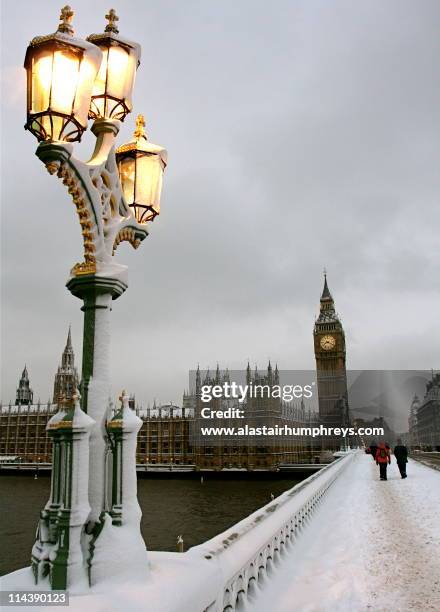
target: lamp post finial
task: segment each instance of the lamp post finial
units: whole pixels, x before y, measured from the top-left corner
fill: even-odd
[[[147,135],[144,128],[145,128],[146,124],[145,118],[143,114],[138,114],[136,120],[136,128],[134,132],[134,137],[138,140],[144,137],[147,141]]]
[[[105,28],[105,32],[112,32],[118,35],[119,31],[116,24],[116,22],[120,20],[113,8],[109,10],[108,14],[105,15],[105,17],[108,22],[108,23]]]
[[[69,5],[65,5],[61,10],[60,17],[59,16],[60,23],[58,26],[58,32],[73,35],[74,31],[71,24],[74,14],[74,12]]]

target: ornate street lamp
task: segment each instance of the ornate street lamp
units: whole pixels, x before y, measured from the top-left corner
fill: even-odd
[[[145,224],[160,214],[160,201],[163,173],[167,163],[167,151],[160,146],[150,143],[144,130],[145,122],[143,115],[138,115],[133,140],[119,147],[116,152],[116,158],[123,191],[126,202],[133,211],[138,223]]]
[[[71,22],[74,14],[68,5],[61,10],[60,23],[56,32],[46,36],[39,36],[33,39],[27,49],[24,65],[27,73],[27,120],[25,128],[31,131],[40,141],[51,140],[71,142],[80,140],[83,132],[86,128],[93,84],[101,62],[102,54],[99,48],[92,44],[74,37],[74,31]]]
[[[116,24],[119,19],[112,8],[106,16],[108,23],[103,34],[91,34],[87,40],[98,46],[102,51],[103,59],[93,87],[89,116],[94,119],[103,118],[111,118],[123,121],[128,113],[132,111],[132,93],[136,72],[140,62],[141,49],[138,44],[124,39],[118,36],[119,31]]]
[[[140,510],[136,495],[136,434],[142,423],[128,404],[128,394],[121,397],[122,407],[116,419],[109,416],[110,376],[110,314],[113,303],[128,287],[127,267],[115,261],[116,246],[127,240],[136,249],[148,234],[147,222],[159,214],[162,177],[166,162],[166,150],[148,143],[139,119],[134,143],[128,143],[128,150],[118,152],[120,175],[115,155],[115,141],[121,122],[131,109],[132,90],[141,47],[117,37],[116,16],[112,9],[107,16],[109,23],[104,34],[90,36],[87,42],[73,38],[71,23],[73,13],[69,7],[64,7],[58,32],[48,37],[34,39],[28,48],[25,64],[28,74],[28,120],[26,126],[40,141],[36,153],[51,175],[59,177],[66,186],[76,208],[83,236],[84,260],[74,265],[67,283],[70,292],[83,301],[84,321],[81,394],[77,391],[73,405],[59,404],[58,411],[47,424],[54,443],[51,496],[42,513],[32,554],[32,567],[36,583],[44,581],[48,575],[53,589],[64,589],[87,577],[91,586],[102,579],[125,574],[131,579],[137,571],[143,580],[147,569],[146,549],[140,531]],[[71,141],[78,140],[87,127],[87,113],[95,120],[90,130],[96,137],[95,151],[87,163],[74,156]],[[112,555],[107,543],[114,538],[117,527],[119,540],[130,539],[132,564],[120,565],[118,554]],[[127,156],[134,165],[132,178],[128,175]],[[112,506],[108,506],[108,491],[114,491]],[[130,179],[134,186],[131,193],[129,186]]]

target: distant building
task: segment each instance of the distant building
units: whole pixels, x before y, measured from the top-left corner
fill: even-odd
[[[156,468],[173,466],[180,468],[195,469],[194,447],[190,439],[190,429],[194,416],[194,411],[184,399],[184,406],[181,408],[172,404],[161,406],[154,404],[152,408],[136,408],[137,415],[143,420],[143,424],[139,432],[138,437],[136,460],[138,464],[145,464]]]
[[[417,424],[416,427],[418,443],[424,450],[440,450],[440,372],[432,376],[432,380],[427,383],[425,395],[421,403],[417,408],[416,413]]]
[[[368,448],[372,443],[385,442],[393,446],[396,442],[397,437],[395,432],[390,428],[385,418],[380,416],[378,417],[374,417],[370,419],[366,419],[358,417],[354,419],[353,423],[356,428],[371,428],[383,430],[383,435],[377,436],[363,436],[362,443]]]
[[[26,365],[25,366],[20,379],[16,394],[16,406],[31,405],[33,401],[33,391],[30,387],[28,373]]]
[[[4,405],[0,407],[0,461],[7,456],[19,457],[22,462],[50,462],[52,455],[52,444],[47,434],[46,429],[47,421],[58,411],[58,406],[54,404],[42,404],[38,403],[23,405]]]
[[[61,364],[55,377],[54,386],[54,401],[43,404],[33,402],[33,392],[30,386],[28,371],[26,365],[22,373],[17,390],[15,405],[0,405],[0,457],[17,456],[24,462],[51,462],[52,446],[46,431],[46,426],[48,421],[58,409],[57,403],[61,399],[68,403],[72,398],[73,391],[78,384],[78,377],[74,362],[74,355],[71,340],[71,332],[69,328],[66,346],[62,355]]]
[[[417,412],[420,406],[420,401],[419,397],[415,394],[411,403],[410,412],[408,420],[408,439],[409,445],[413,447],[419,445],[418,433],[417,426]]]
[[[350,421],[348,400],[346,364],[346,350],[344,329],[336,311],[334,301],[328,286],[326,273],[324,275],[324,286],[320,301],[320,311],[314,326],[314,345],[319,403],[319,420],[325,427],[335,427],[348,426]],[[328,447],[339,447],[341,441],[332,437],[323,440],[323,446]]]
[[[137,406],[134,396],[130,398],[129,405],[143,421],[138,437],[137,463],[154,469],[239,470],[254,470],[271,471],[288,464],[315,463],[322,448],[339,449],[343,442],[332,437],[326,445],[308,435],[236,435],[223,433],[218,436],[201,436],[201,426],[222,427],[244,427],[257,428],[263,425],[278,431],[284,428],[310,428],[321,423],[328,426],[346,426],[349,422],[345,360],[345,337],[325,276],[324,287],[320,302],[320,313],[315,324],[314,332],[319,400],[319,415],[305,410],[304,403],[284,402],[280,396],[269,392],[280,385],[279,367],[272,368],[270,361],[264,372],[251,368],[248,362],[245,374],[246,385],[268,390],[266,394],[248,395],[242,404],[235,398],[211,398],[209,402],[201,402],[201,391],[203,384],[212,386],[230,382],[228,370],[202,371],[197,367],[193,388],[183,394],[182,408],[171,404],[144,408]],[[45,405],[33,404],[33,395],[26,366],[23,371],[17,391],[16,405],[0,407],[0,456],[20,456],[22,461],[51,461],[51,444],[45,430],[48,419],[58,410],[58,405],[71,402],[74,390],[80,385],[75,366],[70,327],[66,343],[54,381],[53,402]],[[202,418],[202,408],[218,411],[245,409],[246,419],[224,417],[207,420]]]
[[[69,328],[67,339],[65,348],[63,352],[60,365],[55,376],[53,396],[53,403],[57,403],[61,400],[68,403],[72,401],[73,394],[75,390],[79,385],[79,380],[77,370],[74,363],[74,353],[71,340],[71,329]]]
[[[268,391],[279,385],[279,374],[277,366],[273,370],[270,361],[264,374],[256,368],[252,371],[248,362],[246,370],[246,384],[260,387],[267,390],[266,394],[248,395],[244,403],[240,405],[237,398],[213,398],[208,402],[201,402],[201,388],[205,385],[211,386],[230,382],[228,370],[220,371],[219,366],[211,376],[210,371],[202,372],[198,368],[196,373],[195,388],[191,399],[187,398],[195,408],[192,436],[197,469],[210,470],[235,469],[248,470],[275,470],[284,464],[313,462],[315,454],[310,438],[305,436],[264,436],[258,437],[250,435],[239,436],[224,434],[220,436],[201,436],[200,430],[201,426],[241,428],[244,424],[257,428],[265,425],[272,428],[287,426],[294,428],[313,425],[311,415],[304,410],[304,406],[285,402]],[[247,419],[233,418],[217,418],[207,421],[200,416],[203,408],[215,411],[222,411],[238,409],[244,410]]]
[[[190,392],[184,392],[182,407],[171,404],[143,408],[136,406],[134,395],[130,400],[130,405],[144,422],[138,436],[137,463],[151,469],[223,470],[232,469],[272,471],[285,464],[314,462],[319,451],[308,436],[268,438],[222,436],[213,440],[200,437],[201,420],[200,412],[202,408],[219,409],[238,408],[238,399],[214,399],[208,403],[201,403],[201,386],[205,384],[215,384],[229,379],[228,371],[221,372],[218,367],[214,374],[197,370],[195,388]],[[21,404],[0,406],[0,458],[17,457],[23,462],[50,462],[52,453],[51,442],[47,435],[46,426],[48,421],[58,409],[57,403],[40,404],[24,403],[33,400],[26,367],[19,382]],[[316,414],[305,411],[303,404],[297,405],[271,397],[249,397],[246,407],[248,425],[257,427],[263,423],[268,426],[281,426],[286,424],[291,427],[312,426],[316,423]],[[71,399],[72,389],[78,383],[71,340],[70,330],[60,366],[55,377],[54,388],[54,397],[65,404]],[[247,383],[271,387],[279,383],[278,367],[273,370],[270,362],[266,372],[252,371],[248,365],[246,372]],[[209,423],[213,426],[244,425],[229,419],[219,419]]]

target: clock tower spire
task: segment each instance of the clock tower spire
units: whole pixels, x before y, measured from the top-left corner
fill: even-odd
[[[320,422],[327,427],[340,427],[349,425],[347,384],[345,335],[343,327],[335,308],[334,301],[328,285],[327,273],[324,269],[324,284],[320,302],[320,311],[314,327],[314,347],[316,364]],[[340,447],[340,442],[333,437],[325,441],[326,445],[332,447]]]

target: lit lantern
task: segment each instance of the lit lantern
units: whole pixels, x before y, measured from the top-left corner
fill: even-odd
[[[112,8],[106,16],[108,23],[103,34],[91,34],[87,40],[98,46],[103,54],[103,60],[93,88],[89,117],[94,119],[103,118],[124,120],[125,116],[132,110],[132,95],[137,67],[139,66],[141,50],[140,45],[117,36],[119,32],[116,23],[119,19]]]
[[[74,32],[71,23],[74,14],[68,5],[61,10],[60,23],[57,31],[53,34],[34,38],[28,46],[24,65],[27,72],[27,120],[25,128],[31,131],[39,140],[79,141],[87,126],[88,114],[93,84],[101,62],[102,56],[100,49],[92,44],[73,37]]]
[[[160,200],[162,185],[163,173],[167,163],[167,152],[164,148],[149,142],[144,130],[145,122],[143,115],[138,115],[136,122],[136,128],[133,141],[119,147],[116,152],[116,157],[123,191],[126,202],[132,209],[138,223],[143,224],[153,220],[160,212]]]

